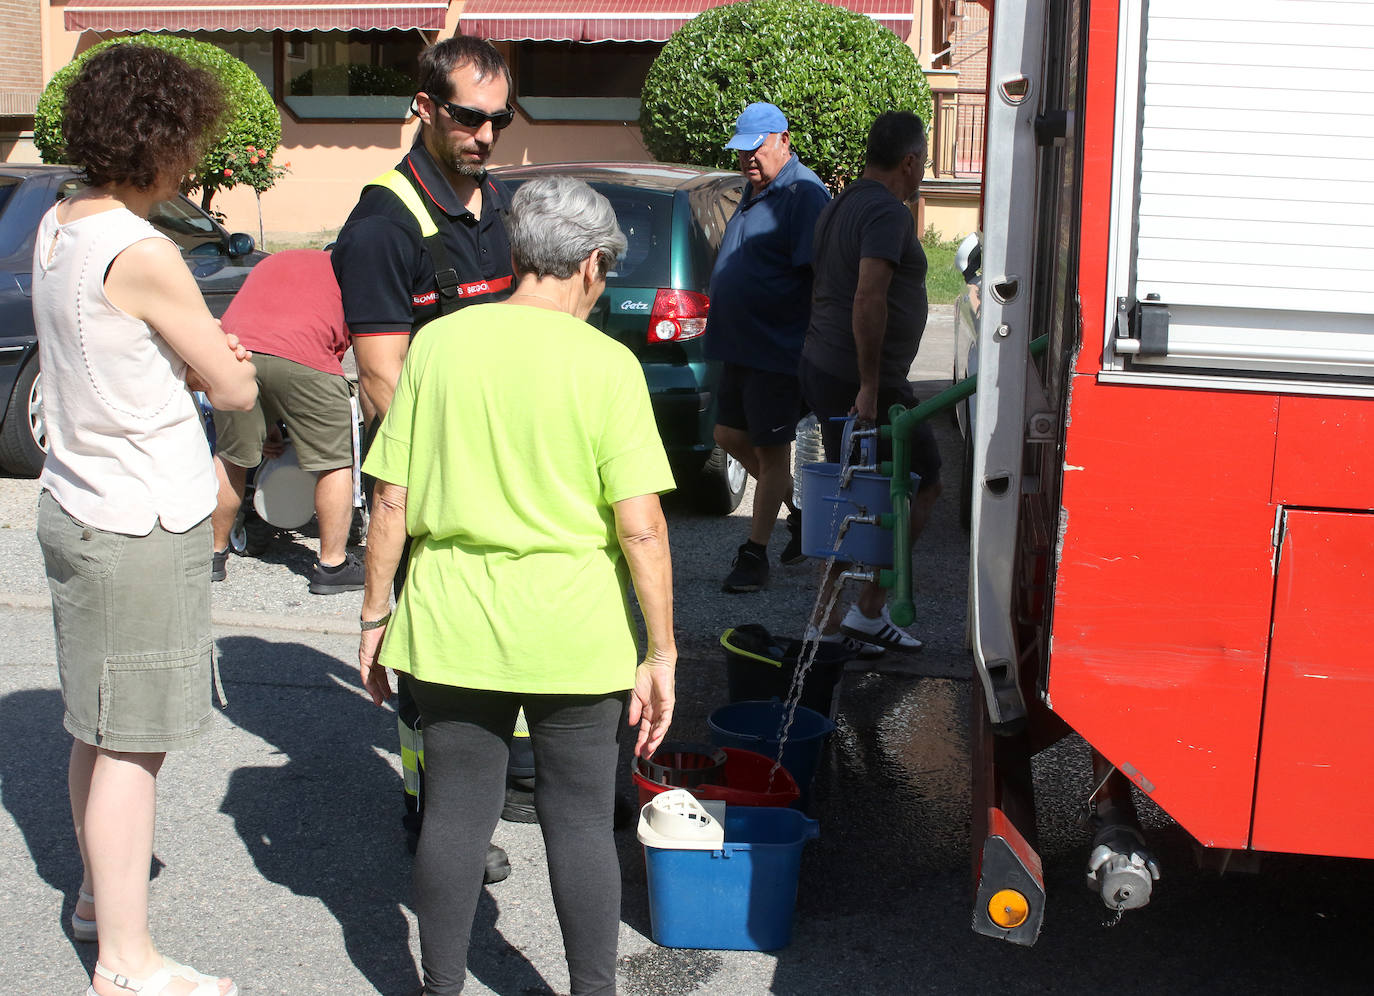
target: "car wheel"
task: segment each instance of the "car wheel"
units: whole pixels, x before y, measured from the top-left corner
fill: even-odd
[[[726,515],[736,510],[742,499],[747,483],[748,475],[742,464],[717,445],[701,467],[696,485],[696,503],[699,510],[705,514]]]
[[[366,509],[354,507],[347,543],[351,546],[365,546],[368,527],[368,514]]]
[[[241,514],[231,528],[228,539],[229,549],[238,556],[245,556],[248,542],[247,531]]]
[[[46,427],[42,409],[42,377],[36,357],[30,359],[21,370],[14,386],[3,425],[0,429],[0,464],[16,475],[36,478],[41,471],[47,447]]]

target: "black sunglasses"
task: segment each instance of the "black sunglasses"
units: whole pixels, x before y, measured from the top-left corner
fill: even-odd
[[[476,130],[489,121],[497,132],[507,127],[514,121],[515,112],[508,108],[500,112],[489,114],[473,108],[442,100],[433,94],[429,94],[430,98],[449,115],[452,120],[463,127]]]

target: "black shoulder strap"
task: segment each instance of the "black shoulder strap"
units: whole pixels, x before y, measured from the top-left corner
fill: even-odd
[[[416,192],[425,206],[434,227],[433,232],[422,237],[435,270],[436,288],[438,292],[437,303],[441,317],[457,310],[461,299],[458,293],[460,281],[456,270],[453,266],[443,240],[443,232],[451,223],[447,216],[435,206],[432,200],[417,188]],[[407,180],[415,187],[413,177],[406,176]]]
[[[384,187],[391,191],[414,218],[435,271],[436,287],[436,302],[441,315],[457,310],[459,282],[458,275],[450,260],[441,235],[450,221],[441,211],[437,211],[426,193],[418,187],[414,178],[399,169],[392,169],[375,179],[367,185]]]

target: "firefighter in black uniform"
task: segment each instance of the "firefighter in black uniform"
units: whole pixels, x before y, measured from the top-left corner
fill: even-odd
[[[489,42],[457,35],[427,48],[420,56],[418,89],[411,108],[422,124],[412,149],[397,167],[368,184],[341,231],[331,259],[342,291],[345,316],[352,338],[361,389],[376,410],[378,423],[389,408],[411,337],[432,320],[469,304],[503,301],[513,290],[513,273],[505,221],[510,201],[501,184],[486,174],[486,166],[500,132],[515,116],[509,105],[511,77],[503,58]],[[400,674],[398,710],[407,807],[405,821],[413,850],[422,815],[422,751],[418,712],[408,691],[406,675]],[[500,881],[510,872],[507,856],[493,844],[488,853],[486,881]],[[404,561],[397,577],[397,589],[406,569]]]

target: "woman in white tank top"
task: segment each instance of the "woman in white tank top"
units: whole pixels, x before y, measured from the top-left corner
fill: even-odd
[[[245,350],[217,327],[175,245],[145,221],[156,202],[176,196],[185,173],[198,162],[225,112],[225,98],[215,78],[166,52],[135,44],[117,44],[92,56],[67,91],[62,127],[68,159],[83,168],[91,187],[56,205],[40,223],[34,252],[33,303],[45,388],[44,409],[50,444],[42,475],[38,530],[52,595],[66,728],[74,736],[68,778],[74,825],[85,871],[71,923],[77,940],[99,940],[98,959],[88,996],[234,996],[233,981],[205,976],[160,956],[149,935],[147,909],[157,775],[166,751],[194,744],[211,719],[212,648],[209,630],[210,513],[216,502],[215,473],[189,388],[204,390],[218,409],[249,409],[256,397],[254,369]]]

